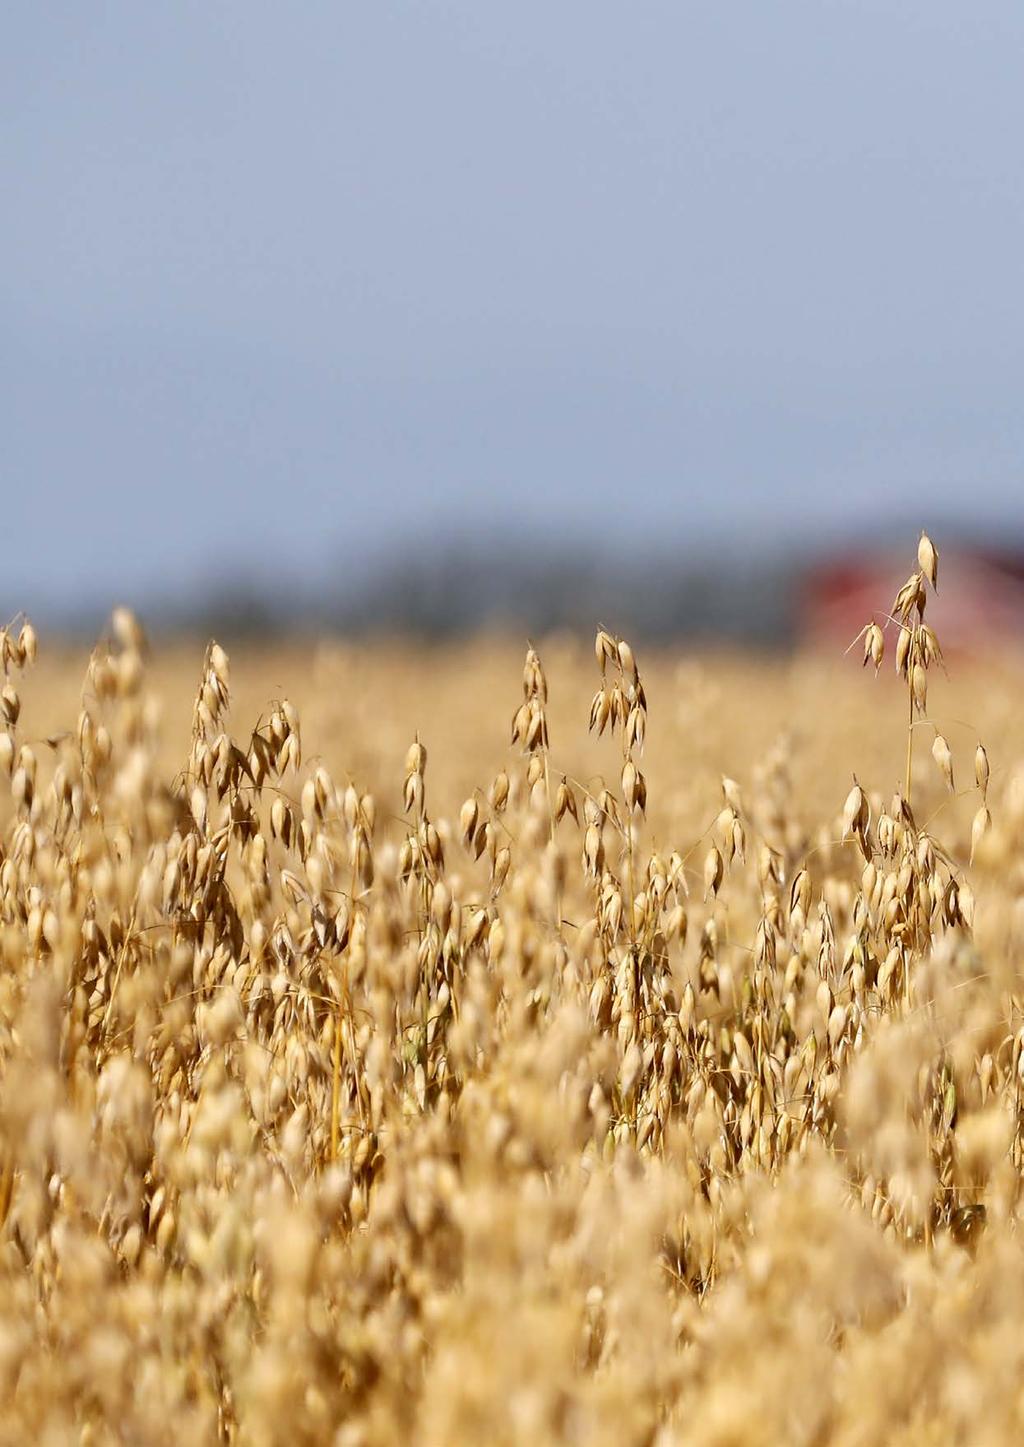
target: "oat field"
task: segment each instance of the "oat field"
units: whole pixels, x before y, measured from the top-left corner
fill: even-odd
[[[0,793],[0,1435],[2,1443],[503,1444],[814,1444],[1006,1444],[1024,1441],[1024,1254],[1020,1237],[1024,1039],[1024,665],[1005,653],[945,659],[929,623],[938,561],[924,538],[909,582],[850,651],[777,657],[643,652],[603,628],[589,641],[501,639],[431,649],[394,642],[149,648],[133,615],[119,610],[91,656],[15,620],[4,634]]]

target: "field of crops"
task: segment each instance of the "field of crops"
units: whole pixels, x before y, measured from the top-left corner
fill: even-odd
[[[1024,1441],[1024,1259],[1020,1239],[1024,1055],[1024,667],[1007,656],[942,659],[928,622],[935,562],[925,545],[889,626],[833,656],[649,655],[618,638],[483,641],[442,647],[328,642],[239,649],[147,645],[133,616],[120,611],[91,657],[16,621],[4,635],[0,804],[0,1443],[529,1444],[992,1444]]]

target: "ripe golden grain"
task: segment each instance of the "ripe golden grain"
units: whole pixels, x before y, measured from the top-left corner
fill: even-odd
[[[511,753],[505,748],[519,662],[499,644],[428,656],[325,644],[313,658],[233,659],[212,643],[193,690],[123,609],[92,656],[77,703],[27,623],[2,631],[0,855],[0,1440],[282,1443],[918,1443],[1021,1440],[1020,1350],[1024,903],[1024,725],[977,679],[916,682],[942,655],[924,612],[939,557],[926,537],[897,605],[897,673],[868,688],[838,660],[649,662],[605,628],[592,655],[564,642],[527,650]],[[952,793],[965,716],[992,740],[998,771],[978,747],[975,793]],[[304,703],[261,697],[264,676],[294,678]],[[923,706],[937,771],[911,768]],[[865,629],[865,660],[881,662],[885,629]]]

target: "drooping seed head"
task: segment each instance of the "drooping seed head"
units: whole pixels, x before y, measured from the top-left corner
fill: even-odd
[[[933,588],[937,588],[938,555],[933,543],[926,533],[922,532],[918,546],[918,561],[921,571],[929,580]]]
[[[947,740],[937,732],[932,747],[932,755],[951,793],[955,792],[954,787],[952,760],[950,749]]]

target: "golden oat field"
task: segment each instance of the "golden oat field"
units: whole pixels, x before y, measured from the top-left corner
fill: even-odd
[[[1024,665],[1005,651],[944,659],[930,622],[937,559],[924,538],[909,582],[853,647],[773,656],[644,649],[602,627],[591,640],[501,638],[438,646],[380,641],[149,645],[132,614],[119,609],[91,654],[14,619],[0,641],[0,1441],[5,1443],[502,1444],[807,1444],[1006,1444],[1024,1441],[1024,1283],[1021,1090],[1024,1079]]]

